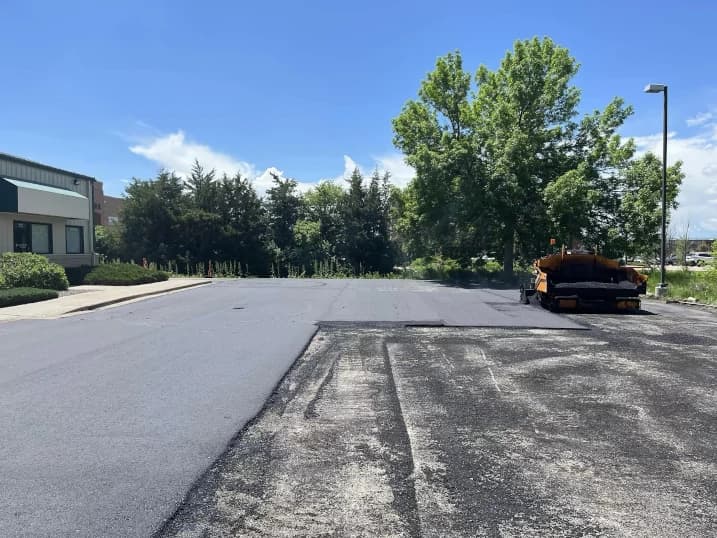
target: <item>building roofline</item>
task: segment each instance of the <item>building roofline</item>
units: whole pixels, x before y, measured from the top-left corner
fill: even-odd
[[[98,181],[93,177],[82,174],[55,167],[34,161],[12,155],[6,153],[0,152],[0,159],[11,161],[20,164],[31,166],[49,171],[87,180],[91,182]]]

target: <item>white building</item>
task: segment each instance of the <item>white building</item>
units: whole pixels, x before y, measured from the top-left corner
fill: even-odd
[[[95,178],[67,171],[6,154],[0,152],[0,252],[33,252],[45,255],[52,261],[67,267],[94,264],[93,185]]]

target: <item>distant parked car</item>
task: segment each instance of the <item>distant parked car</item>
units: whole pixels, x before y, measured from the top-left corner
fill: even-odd
[[[643,266],[648,265],[646,261],[643,257],[637,256],[636,257],[628,258],[626,262],[626,265],[633,266]]]
[[[714,262],[714,258],[711,253],[707,252],[695,252],[687,255],[686,260],[686,264],[692,266],[704,266],[702,265],[710,264]]]
[[[472,257],[471,259],[471,263],[476,264],[480,261],[481,264],[492,261],[494,261],[497,259],[493,256],[492,256],[485,254],[479,257]]]
[[[665,264],[668,265],[673,265],[677,263],[677,259],[676,255],[672,254],[673,255],[667,255],[665,258]],[[653,260],[653,265],[657,266],[661,264],[661,260],[659,256],[656,256]]]

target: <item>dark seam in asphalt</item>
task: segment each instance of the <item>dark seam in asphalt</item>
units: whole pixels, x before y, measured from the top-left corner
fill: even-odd
[[[409,526],[410,537],[422,537],[420,517],[416,496],[415,485],[415,465],[410,437],[408,433],[395,381],[395,377],[391,363],[387,342],[385,337],[382,341],[382,349],[387,379],[388,389],[387,393],[392,401],[390,406],[394,407],[397,424],[397,430],[402,442],[407,449],[408,468],[406,473],[397,473],[405,483],[405,490],[393,488],[394,496],[393,505],[397,508],[397,512],[402,519],[406,519]],[[405,503],[407,510],[402,514],[401,507],[401,500]]]
[[[579,326],[573,327],[546,327],[543,325],[517,325],[513,326],[509,325],[460,325],[446,324],[442,320],[434,321],[390,321],[386,322],[368,321],[317,321],[316,324],[322,329],[414,329],[412,328],[442,329],[446,328],[460,330],[478,329],[505,330],[513,331],[520,330],[572,331],[579,331],[594,330],[594,327],[580,320],[576,320],[571,317],[567,319]]]
[[[434,327],[441,328],[446,326],[444,320],[418,320],[396,321],[326,321],[320,320],[316,322],[322,329],[347,329],[358,328],[387,329],[399,329],[409,327]]]
[[[154,538],[159,538],[169,527],[179,515],[182,508],[189,503],[189,501],[196,490],[200,487],[207,476],[215,467],[225,461],[227,455],[230,450],[247,431],[263,418],[265,410],[269,404],[272,397],[278,390],[292,371],[296,363],[306,352],[319,330],[319,326],[317,324],[312,333],[282,376],[269,393],[267,400],[257,412],[229,441],[218,457],[214,460],[200,473],[196,477],[189,489],[180,501],[174,505],[170,514],[151,535]]]

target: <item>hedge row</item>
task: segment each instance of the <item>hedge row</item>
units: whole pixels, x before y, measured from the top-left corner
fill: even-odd
[[[108,285],[133,285],[165,281],[169,278],[169,274],[165,272],[147,269],[138,265],[123,263],[113,264],[104,264],[93,268],[84,278],[85,284]]]
[[[84,266],[66,269],[59,265],[51,262],[44,256],[31,253],[2,253],[0,257],[0,289],[31,288],[55,290],[66,290],[71,284],[133,285],[165,281],[169,278],[169,274],[163,271],[151,270],[135,264],[106,264],[95,267]]]
[[[0,257],[0,288],[36,288],[56,290],[65,290],[70,286],[64,270],[60,265],[50,262],[45,256],[29,253],[2,253]]]
[[[83,265],[76,267],[66,267],[65,270],[70,286],[75,286],[84,284],[84,280],[87,275],[92,271],[93,267],[88,265]]]
[[[21,288],[4,289],[0,289],[0,308],[53,299],[58,297],[57,291],[45,289],[41,289],[29,287],[19,287]]]

